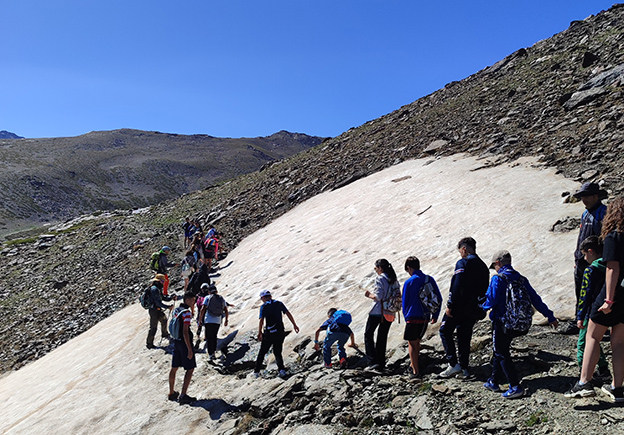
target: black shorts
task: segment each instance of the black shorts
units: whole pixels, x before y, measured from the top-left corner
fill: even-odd
[[[412,341],[421,340],[425,333],[427,329],[427,321],[422,323],[406,323],[405,327],[404,336],[403,338],[408,341]]]
[[[215,254],[214,251],[208,251],[204,253],[204,257],[208,259],[213,259],[215,258]]]
[[[188,350],[184,340],[174,340],[174,346],[172,362],[172,367],[182,367],[186,370],[194,369],[196,366],[195,352],[193,352],[193,357],[190,359],[188,359]]]
[[[611,307],[611,311],[607,314],[597,310],[603,305],[606,298],[606,286],[604,286],[591,307],[590,319],[598,325],[610,327],[624,322],[624,299],[622,294],[616,288],[615,302]]]

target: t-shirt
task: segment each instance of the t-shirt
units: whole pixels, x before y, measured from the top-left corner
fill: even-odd
[[[211,298],[216,296],[221,297],[221,296],[216,294],[212,294],[204,298],[203,303],[204,306],[206,306],[206,309],[204,317],[204,324],[221,324],[221,322],[223,315],[214,316],[210,314],[208,310],[208,306],[210,302]],[[227,306],[227,302],[223,299],[224,306]]]
[[[622,282],[624,278],[624,238],[622,234],[614,231],[609,233],[604,240],[603,256],[603,260],[606,264],[610,261],[618,261],[620,266],[619,277],[617,283],[616,291],[622,291]]]
[[[260,308],[260,313],[259,318],[265,318],[265,328],[264,333],[284,333],[284,326],[282,316],[283,313],[287,313],[288,311],[284,304],[276,300],[271,300],[264,303]]]

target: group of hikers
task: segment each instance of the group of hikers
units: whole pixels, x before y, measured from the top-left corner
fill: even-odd
[[[459,255],[451,280],[448,298],[445,303],[434,278],[424,273],[416,255],[405,259],[404,269],[409,276],[401,288],[394,267],[385,259],[378,259],[373,266],[377,275],[373,288],[364,292],[364,296],[373,300],[364,331],[366,372],[382,373],[385,367],[387,338],[391,326],[397,315],[402,312],[405,322],[403,337],[407,342],[411,377],[420,378],[423,372],[419,364],[420,344],[429,324],[435,324],[442,313],[439,332],[448,366],[436,376],[440,378],[460,377],[472,379],[469,362],[472,335],[475,324],[486,317],[488,311],[492,326],[492,344],[491,374],[483,386],[507,399],[519,398],[525,394],[510,353],[512,339],[527,334],[532,322],[533,308],[545,316],[551,326],[557,328],[559,322],[525,277],[513,268],[511,254],[505,249],[494,254],[488,267],[476,253],[476,241],[471,237],[464,237],[456,244]],[[565,393],[565,397],[586,397],[595,395],[594,380],[603,382],[602,390],[616,402],[624,402],[624,219],[624,197],[615,198],[606,206],[602,202],[608,194],[595,183],[585,183],[573,196],[581,200],[586,208],[582,215],[575,257],[576,319],[563,333],[580,331],[576,351],[581,376],[572,388]],[[214,358],[218,330],[222,318],[228,321],[227,302],[214,303],[216,288],[207,278],[209,282],[200,284],[200,293],[185,285],[183,303],[175,310],[170,327],[179,316],[181,333],[175,335],[172,367],[169,378],[170,386],[169,399],[189,403],[195,399],[187,395],[187,389],[196,363],[190,327],[193,307],[200,297],[198,324],[206,326],[206,339],[209,358]],[[274,299],[267,289],[260,293],[261,304],[259,317],[258,338],[261,344],[253,373],[258,378],[266,355],[272,347],[280,378],[287,375],[282,355],[285,332],[283,315],[287,316],[298,334],[299,329],[292,315],[283,303]],[[314,348],[322,351],[324,367],[347,367],[346,342],[355,347],[355,338],[350,326],[352,317],[345,309],[331,308],[326,321],[315,331]],[[162,311],[174,307],[165,305],[161,300],[172,300],[163,289],[167,278],[161,272],[155,277],[151,287],[156,301],[150,309],[150,329],[147,346],[152,348],[157,324],[166,325]],[[600,345],[603,337],[610,328],[613,374],[612,379]],[[175,375],[178,367],[184,367],[186,372],[181,393],[174,391]],[[332,365],[332,347],[335,342],[338,349],[338,363]],[[208,263],[205,256],[197,261],[202,267]],[[509,387],[503,391],[499,385],[504,379]],[[319,341],[320,331],[326,331],[324,342]],[[490,268],[496,272],[490,279]],[[163,337],[167,337],[167,331],[163,328]]]

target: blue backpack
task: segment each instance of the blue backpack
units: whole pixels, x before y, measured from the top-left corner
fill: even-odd
[[[183,324],[184,322],[182,314],[186,311],[190,311],[190,309],[179,306],[174,311],[171,319],[168,326],[169,333],[171,337],[175,340],[183,340]]]
[[[334,331],[340,330],[340,325],[349,326],[352,321],[352,317],[350,313],[344,310],[337,310],[333,315],[330,322],[328,329]]]

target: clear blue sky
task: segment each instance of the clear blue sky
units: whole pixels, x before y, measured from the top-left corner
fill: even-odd
[[[520,49],[566,29],[572,20],[581,20],[611,6],[615,0],[528,0],[521,2],[494,1],[348,0],[244,0],[185,0],[0,0],[0,128],[27,137],[73,136],[96,130],[131,128],[185,134],[207,134],[223,137],[248,137],[268,135],[281,130],[333,137],[348,129],[392,111],[444,86],[448,82],[464,78]]]

